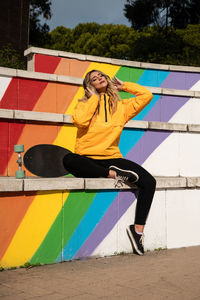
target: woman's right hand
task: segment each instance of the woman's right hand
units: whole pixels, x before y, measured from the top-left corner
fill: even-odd
[[[86,97],[89,98],[93,95],[96,94],[95,89],[87,87],[86,86],[85,93]]]

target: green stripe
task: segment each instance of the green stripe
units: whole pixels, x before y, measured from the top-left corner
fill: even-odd
[[[140,78],[141,77],[145,70],[144,69],[140,69],[128,67],[121,67],[116,74],[116,77],[123,81],[135,82],[137,83]],[[120,92],[120,96],[122,99],[126,99],[128,94],[129,93],[124,92]]]
[[[93,200],[96,193],[91,191],[89,192],[81,192],[75,191],[70,193],[63,207],[59,213],[42,243],[36,252],[31,259],[30,263],[34,264],[39,263],[44,263],[44,264],[56,262],[57,258],[60,254],[63,248],[69,240],[83,217],[87,211],[91,204]]]
[[[88,191],[82,192],[84,191],[80,192],[77,192],[71,195],[70,200],[69,197],[64,208],[64,216],[63,229],[64,233],[63,240],[63,249],[71,237],[74,231],[77,227],[85,214],[90,206],[96,194],[96,192],[92,191]]]

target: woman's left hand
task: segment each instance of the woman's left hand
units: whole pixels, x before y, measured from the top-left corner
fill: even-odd
[[[122,90],[123,84],[124,84],[123,81],[119,80],[115,75],[112,80],[112,81],[114,85],[117,89],[118,91]]]

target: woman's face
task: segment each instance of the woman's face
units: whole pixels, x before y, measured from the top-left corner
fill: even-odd
[[[104,92],[106,91],[108,84],[106,77],[100,72],[96,71],[95,71],[90,74],[90,81],[91,83],[94,87],[99,93]]]

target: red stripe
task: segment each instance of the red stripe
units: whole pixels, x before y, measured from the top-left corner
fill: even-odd
[[[9,141],[8,130],[9,126],[7,122],[5,121],[0,121],[0,174],[3,174],[3,172],[8,163],[8,149]],[[6,175],[8,175],[7,173]]]
[[[55,71],[55,70],[60,62],[61,58],[53,56],[43,55],[39,54],[35,54],[35,71],[37,72],[41,72],[53,74]]]

